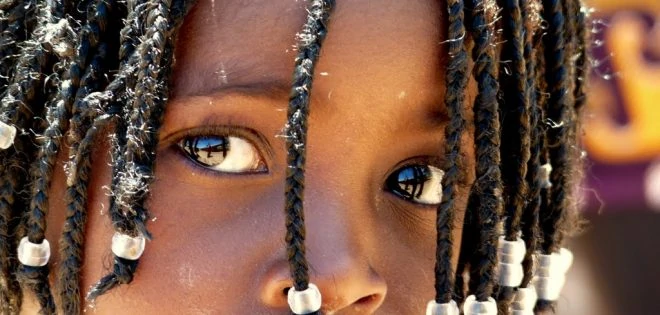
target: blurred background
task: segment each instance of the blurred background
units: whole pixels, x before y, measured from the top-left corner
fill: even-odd
[[[655,315],[660,313],[660,238],[660,0],[585,0],[593,9],[593,38],[592,51],[595,68],[590,79],[591,88],[589,104],[584,116],[585,120],[583,140],[588,157],[586,179],[580,190],[585,201],[584,216],[590,221],[585,231],[569,245],[576,255],[576,260],[572,269],[557,313],[561,315],[594,314],[610,315],[627,314]]]

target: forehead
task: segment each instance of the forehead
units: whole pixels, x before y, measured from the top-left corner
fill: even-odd
[[[406,0],[350,0],[337,2],[331,19],[329,34],[325,43],[317,70],[321,77],[314,88],[319,94],[332,92],[335,97],[350,95],[353,101],[365,98],[417,95],[425,99],[438,92],[427,91],[420,85],[435,86],[441,82],[442,77],[439,73],[442,43],[440,7],[436,1]],[[220,86],[230,84],[242,85],[263,82],[289,84],[295,56],[295,36],[304,22],[306,0],[256,0],[242,1],[200,0],[184,21],[177,43],[173,95],[178,96],[206,94]]]

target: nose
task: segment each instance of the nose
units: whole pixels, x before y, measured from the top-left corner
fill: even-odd
[[[306,255],[309,265],[310,281],[316,285],[321,292],[323,302],[322,307],[322,314],[372,314],[383,303],[387,290],[387,283],[370,264],[367,251],[369,244],[368,229],[363,220],[358,219],[361,211],[356,211],[356,199],[346,198],[329,198],[330,190],[326,188],[321,192],[310,190],[306,200],[305,220],[307,232],[306,247]],[[261,293],[262,303],[273,309],[287,309],[287,290],[293,286],[288,265],[284,259],[268,271]]]

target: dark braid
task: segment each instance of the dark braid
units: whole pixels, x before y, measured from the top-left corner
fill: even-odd
[[[569,219],[573,206],[571,198],[573,183],[572,176],[574,172],[573,164],[575,159],[574,152],[576,123],[573,102],[570,60],[566,50],[570,48],[570,38],[567,34],[567,24],[564,14],[564,4],[557,0],[544,2],[544,16],[548,24],[548,30],[545,38],[545,56],[546,68],[545,77],[547,81],[549,95],[547,107],[547,119],[550,126],[547,133],[549,159],[553,168],[550,178],[553,185],[550,189],[547,212],[541,214],[540,219],[543,231],[542,251],[548,255],[559,250],[569,227]],[[545,311],[553,308],[551,301],[539,300],[537,304],[537,311]]]
[[[527,166],[530,156],[530,127],[529,105],[527,95],[527,66],[524,56],[524,24],[519,0],[502,0],[502,12],[503,35],[507,39],[502,49],[501,59],[509,61],[501,64],[500,73],[500,118],[502,129],[502,137],[508,140],[501,143],[500,153],[503,157],[501,166],[503,183],[505,188],[504,223],[504,235],[506,241],[514,241],[518,238],[521,231],[521,222],[522,212],[525,207],[528,187],[526,182]],[[509,314],[508,308],[514,297],[514,287],[499,287],[499,308],[502,313]]]
[[[299,52],[296,58],[293,76],[293,84],[290,96],[285,132],[286,136],[287,164],[285,191],[286,237],[287,257],[295,290],[302,291],[307,289],[309,282],[308,265],[305,255],[305,232],[303,207],[307,121],[315,65],[320,53],[323,41],[327,33],[327,25],[330,13],[334,6],[334,0],[311,0],[308,9],[308,14],[306,22],[298,37],[298,48]]]
[[[465,93],[468,77],[468,57],[464,42],[466,34],[464,22],[464,5],[462,0],[448,0],[447,54],[449,58],[447,66],[445,104],[448,114],[451,119],[445,128],[445,140],[444,149],[446,158],[445,173],[443,180],[443,196],[441,204],[437,207],[437,243],[435,273],[435,301],[440,304],[449,302],[453,299],[454,274],[451,257],[453,257],[453,240],[452,233],[455,222],[456,201],[458,186],[464,174],[464,163],[461,156],[461,140],[466,123],[465,118]]]
[[[32,165],[30,172],[32,179],[32,196],[30,206],[30,210],[26,215],[26,223],[25,228],[30,242],[40,244],[45,239],[44,234],[46,224],[45,219],[47,208],[47,192],[50,182],[50,177],[59,145],[60,123],[65,119],[65,110],[58,104],[51,104],[48,108],[48,120],[50,125],[44,132],[42,145],[36,158],[41,162]],[[38,23],[33,32],[34,42],[27,42],[23,50],[23,55],[17,64],[13,79],[12,86],[8,87],[7,93],[2,102],[18,101],[19,110],[31,110],[40,99],[40,93],[45,70],[51,62],[48,54],[42,45],[43,38],[47,31],[48,23],[52,21],[50,17],[50,11],[45,5],[40,5],[36,8]],[[40,267],[25,266],[21,264],[19,267],[17,277],[22,284],[36,294],[42,314],[55,314],[55,307],[48,281],[48,266]]]
[[[470,286],[471,291],[475,294],[478,301],[487,301],[492,294],[495,276],[495,268],[497,264],[497,242],[498,234],[497,230],[502,204],[501,196],[502,188],[500,169],[500,156],[499,149],[500,143],[497,92],[499,88],[493,43],[492,21],[488,19],[486,9],[482,1],[470,0],[466,15],[471,16],[471,23],[467,25],[474,41],[472,56],[474,60],[474,73],[479,90],[474,103],[475,123],[476,178],[471,194],[477,194],[477,209],[473,210],[480,227],[478,240],[484,245],[477,247],[471,263]]]
[[[501,153],[506,157],[502,163],[503,182],[508,193],[505,202],[505,213],[507,217],[505,221],[505,236],[507,241],[513,241],[517,238],[520,231],[521,214],[524,206],[527,189],[525,178],[527,171],[527,163],[529,159],[530,135],[529,106],[527,98],[527,67],[524,55],[524,34],[521,8],[517,0],[503,0],[503,15],[504,35],[507,39],[502,51],[503,59],[511,61],[505,65],[509,70],[500,69],[500,85],[502,97],[500,109],[502,123],[503,135],[508,140],[502,143]]]
[[[171,1],[149,1],[145,11],[145,31],[142,42],[135,53],[142,55],[138,68],[133,107],[124,111],[127,116],[125,151],[122,171],[115,182],[117,191],[113,194],[114,204],[111,208],[113,223],[116,231],[133,237],[142,236],[149,239],[150,235],[145,225],[149,215],[144,205],[148,196],[146,188],[153,179],[158,130],[161,124],[167,96],[169,70],[161,71],[152,65],[170,64],[173,51],[173,22],[170,15]],[[118,285],[130,283],[133,279],[139,260],[130,260],[115,256],[113,272],[100,280],[89,293],[88,299],[93,300],[98,296]]]
[[[92,164],[91,153],[97,133],[110,121],[106,115],[96,118],[79,145],[74,162],[76,175],[72,184],[67,189],[67,201],[66,218],[60,242],[60,255],[63,259],[60,263],[58,283],[62,310],[65,314],[80,314],[81,310],[80,299],[80,275],[82,267],[83,244],[87,214],[85,210],[87,199],[88,182]]]
[[[536,55],[538,55],[534,47],[535,36],[533,22],[539,12],[534,12],[534,8],[528,1],[520,0],[520,4],[523,12],[524,30],[524,57],[526,64],[526,98],[529,105],[530,123],[531,128],[530,135],[530,157],[528,163],[528,170],[526,178],[529,188],[527,203],[522,215],[522,234],[526,247],[526,253],[523,262],[524,275],[520,287],[525,288],[530,284],[533,276],[534,260],[533,255],[537,249],[537,241],[540,237],[539,228],[540,192],[541,188],[540,167],[540,160],[542,141],[542,137],[544,130],[541,123],[541,118],[542,112],[538,102],[538,93],[540,88],[536,79]]]
[[[571,145],[568,141],[571,135],[572,123],[572,108],[569,97],[570,82],[566,63],[565,44],[565,22],[562,10],[562,4],[557,0],[545,2],[544,13],[549,24],[548,31],[545,37],[546,77],[549,93],[547,116],[548,121],[551,125],[548,131],[548,144],[550,159],[553,169],[551,176],[553,187],[551,194],[550,213],[545,213],[542,221],[544,233],[543,249],[545,253],[551,253],[558,250],[564,235],[561,227],[566,209],[570,207],[569,200],[570,175],[571,171]]]
[[[34,1],[4,1],[0,10],[0,88],[2,92],[1,99],[1,117],[4,122],[16,126],[19,130],[19,134],[15,140],[13,150],[5,150],[0,153],[0,314],[11,314],[18,313],[22,300],[22,293],[14,271],[17,267],[15,250],[17,221],[13,218],[23,215],[16,210],[25,207],[19,195],[20,190],[24,187],[27,180],[24,170],[28,168],[27,159],[22,159],[18,156],[30,156],[31,147],[30,140],[22,135],[22,131],[29,128],[28,124],[33,116],[33,111],[27,110],[26,95],[22,92],[21,83],[26,79],[25,74],[40,68],[40,62],[33,60],[34,55],[20,54],[22,52],[30,52],[34,50],[28,43],[21,48],[18,44],[26,40],[27,34],[31,34],[36,24],[36,6]]]

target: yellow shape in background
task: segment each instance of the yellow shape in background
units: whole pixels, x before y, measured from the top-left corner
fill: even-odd
[[[644,45],[660,42],[660,0],[599,0],[588,2],[595,7],[597,13],[611,14],[618,10],[631,9],[648,13],[655,17],[656,27],[650,33],[646,30],[640,17],[629,13],[616,13],[610,24],[605,29],[605,46],[612,55],[611,61],[614,73],[618,76],[617,85],[623,102],[622,106],[628,118],[627,125],[622,125],[613,120],[613,114],[617,101],[611,88],[601,80],[592,80],[591,85],[590,98],[585,118],[585,134],[584,141],[590,156],[596,160],[613,164],[646,161],[660,157],[660,64],[649,63],[643,56]],[[646,39],[650,43],[643,43]]]

